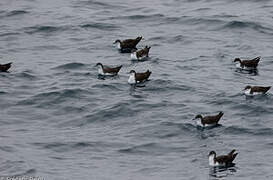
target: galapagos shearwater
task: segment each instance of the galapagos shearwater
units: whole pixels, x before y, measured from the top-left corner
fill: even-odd
[[[122,41],[118,39],[113,43],[117,45],[115,46],[122,52],[127,53],[131,53],[133,49],[134,50],[137,50],[136,45],[140,42],[143,37],[141,36],[140,36],[135,39],[127,39]]]
[[[235,159],[238,153],[235,153],[236,150],[235,149],[233,150],[229,153],[226,155],[216,156],[216,152],[215,151],[211,151],[209,154],[209,165],[212,166],[227,166],[232,165],[233,160]]]
[[[120,70],[122,67],[122,65],[117,67],[112,67],[114,68],[107,67],[101,64],[102,63],[98,63],[97,62],[96,67],[98,67],[98,74],[101,75],[106,76],[104,75],[109,76],[109,75],[112,76],[117,75]]]
[[[260,57],[256,57],[256,58],[249,60],[241,60],[240,58],[236,58],[235,57],[234,62],[237,62],[236,67],[244,70],[251,70],[256,69],[260,60]]]
[[[219,112],[219,114],[212,116],[204,116],[204,117],[201,115],[200,114],[196,115],[196,117],[192,120],[200,119],[200,121],[201,122],[197,123],[204,127],[207,126],[212,126],[217,125],[219,121],[224,114],[223,112]]]
[[[245,87],[244,90],[244,94],[250,96],[258,95],[263,94],[264,94],[272,87],[270,86],[266,87],[260,86],[249,86],[249,85]]]
[[[132,69],[129,73],[130,75],[128,81],[129,84],[135,84],[143,82],[148,80],[148,79],[152,72],[148,70],[146,72],[142,73],[137,73],[133,70]]]
[[[143,60],[145,58],[149,57],[149,52],[151,47],[145,46],[146,47],[142,49],[131,53],[131,60]]]

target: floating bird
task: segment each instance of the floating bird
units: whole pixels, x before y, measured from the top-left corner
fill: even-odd
[[[12,62],[5,64],[0,64],[0,71],[3,72],[7,72],[8,70],[9,69],[10,69]]]
[[[206,126],[212,126],[217,125],[219,121],[223,115],[224,113],[222,112],[218,112],[220,113],[214,116],[209,116],[201,117],[203,116],[199,114],[197,115],[196,116],[193,120],[200,118],[200,122],[199,124],[205,127]]]
[[[99,75],[102,75],[105,76],[103,75],[110,76],[108,75],[112,76],[117,75],[120,70],[122,67],[122,65],[117,67],[113,67],[113,68],[103,66],[101,63],[97,63],[96,66],[97,68],[98,66],[98,71]]]
[[[237,150],[232,150],[229,154],[225,155],[223,155],[216,157],[216,153],[215,151],[211,151],[209,154],[209,165],[212,166],[227,166],[232,165],[233,160],[235,159],[238,153],[233,153]]]
[[[129,73],[130,75],[128,81],[129,84],[135,84],[143,82],[148,80],[148,79],[152,72],[148,70],[146,72],[142,73],[137,73],[133,70],[132,69]]]
[[[244,92],[245,95],[252,96],[257,95],[264,94],[272,87],[270,86],[266,87],[258,86],[249,86],[249,85],[245,87]]]
[[[134,52],[132,53],[131,54],[131,59],[134,60],[141,60],[145,58],[149,57],[149,51],[151,47],[145,46],[146,47],[142,49]]]
[[[144,37],[140,36],[135,39],[127,39],[122,41],[120,40],[119,39],[114,42],[114,44],[118,44],[115,46],[122,52],[126,52],[131,53],[133,49],[134,50],[138,49],[136,47],[136,46],[141,40]]]
[[[236,65],[236,67],[244,70],[251,70],[256,69],[260,60],[260,57],[257,57],[251,60],[241,60],[240,58],[236,58],[235,57],[234,62],[239,62]]]

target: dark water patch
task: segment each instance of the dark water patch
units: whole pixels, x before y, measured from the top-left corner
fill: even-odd
[[[165,16],[162,14],[153,14],[149,15],[133,15],[125,17],[123,15],[123,18],[127,18],[133,20],[138,20],[153,19],[154,20],[159,18],[163,18]]]
[[[91,150],[93,152],[102,152],[107,150],[110,148],[117,146],[116,144],[112,143],[105,143],[100,141],[96,142],[89,142],[84,141],[80,142],[57,142],[39,143],[41,142],[32,143],[30,144],[40,149],[45,149],[60,153],[72,151],[77,151],[85,149]]]
[[[138,15],[122,16],[110,17],[109,19],[123,20],[138,21],[143,21],[144,23],[144,19],[146,23],[148,20],[155,21],[159,20],[163,20],[164,17],[166,17],[162,14],[156,14],[146,15],[142,15],[136,14]]]
[[[0,91],[0,95],[5,95],[9,93],[1,90]]]
[[[182,131],[180,132],[187,133],[191,133],[196,134],[196,129],[197,129],[195,125],[190,123],[176,123],[168,121],[166,122],[161,123],[162,126],[172,127],[176,127],[180,129]]]
[[[1,145],[0,148],[1,151],[5,151],[6,152],[11,153],[15,152],[14,148],[10,146],[5,146]]]
[[[253,129],[240,127],[236,126],[231,126],[226,128],[225,128],[223,132],[226,133],[236,135],[242,135],[253,136],[251,135],[258,136],[272,136],[273,134],[273,129],[271,128],[264,128],[256,129],[258,128]]]
[[[230,166],[226,167],[225,166],[221,167],[210,167],[209,175],[212,177],[219,179],[225,178],[226,177],[232,175],[237,172],[237,167],[236,169],[235,164],[231,164]]]
[[[33,169],[29,169],[24,172],[12,175],[12,177],[17,177],[28,176],[36,174],[36,169],[32,168]]]
[[[15,77],[26,80],[35,81],[33,80],[37,80],[40,78],[38,76],[34,74],[31,70],[25,70],[25,71],[18,73],[15,74]]]
[[[231,21],[226,23],[219,29],[250,29],[254,30],[258,32],[272,35],[273,33],[273,29],[268,27],[266,27],[257,22],[245,21]]]
[[[77,7],[89,7],[94,9],[101,8],[106,9],[104,8],[111,9],[121,8],[124,7],[120,4],[114,3],[116,4],[111,4],[108,2],[106,2],[108,3],[99,1],[91,0],[82,0],[80,1],[76,1],[74,6]]]
[[[154,80],[151,76],[151,80],[146,83],[149,84],[145,89],[145,91],[158,92],[167,92],[182,91],[180,92],[187,91],[193,91],[195,90],[191,87],[183,84],[178,84],[174,81],[172,80],[156,79]]]
[[[52,69],[56,69],[57,70],[59,69],[64,70],[68,70],[66,69],[70,70],[77,69],[81,69],[86,66],[86,65],[82,63],[72,62],[73,63],[69,63],[57,66],[57,67],[52,68]]]
[[[179,17],[165,17],[164,20],[164,22],[172,24],[171,23],[173,24],[177,22],[178,24],[180,22],[181,18]]]
[[[91,114],[87,115],[82,118],[87,124],[97,122],[104,122],[116,120],[122,118],[129,118],[141,112],[141,110],[137,110],[132,108],[130,104],[128,103],[123,102],[122,104],[121,102],[115,104],[110,107],[102,109],[98,109],[96,110]]]
[[[60,32],[68,29],[68,27],[59,26],[58,28],[58,26],[42,25],[37,25],[35,26],[34,26],[23,28],[23,31],[28,34],[34,34],[38,33],[45,34],[52,34],[50,33]]]
[[[165,149],[163,149],[163,147],[156,143],[144,143],[146,144],[137,145],[127,148],[125,148],[118,150],[118,152],[123,153],[129,154],[146,155],[150,155],[161,154],[167,150]]]
[[[7,37],[5,36],[9,37],[7,36],[13,36],[20,35],[20,33],[16,32],[9,32],[5,33],[1,33],[0,36],[1,37]]]
[[[25,163],[26,163],[25,161],[17,160],[18,161],[12,160],[7,160],[5,161],[1,161],[0,168],[1,173],[1,177],[6,176],[10,177],[13,176],[17,176],[23,174],[25,174],[29,170],[25,171]]]
[[[25,106],[34,105],[37,107],[44,108],[56,107],[57,105],[62,103],[66,101],[74,99],[74,100],[78,100],[82,98],[85,98],[85,95],[89,94],[89,92],[90,91],[77,88],[73,89],[65,89],[57,91],[46,92],[42,92],[36,95],[30,97],[24,100],[19,101],[17,105]]]
[[[207,25],[208,27],[212,25],[216,25],[223,24],[226,22],[224,21],[219,19],[213,18],[197,18],[187,17],[183,17],[183,19],[181,19],[183,22],[191,25],[198,25],[202,24],[203,25]]]
[[[152,37],[148,39],[148,40],[152,42],[153,41],[162,41],[166,40],[166,37],[162,36],[154,36],[156,37]]]
[[[64,142],[66,143],[60,142],[53,142],[51,143],[32,143],[32,145],[39,147],[41,149],[49,149],[55,152],[66,152],[68,151],[80,149],[88,147],[93,146],[93,145],[86,142]]]
[[[17,16],[29,13],[28,11],[22,10],[14,10],[9,12],[5,15],[8,17],[15,16]]]
[[[119,29],[119,27],[113,24],[107,23],[99,23],[95,22],[97,23],[88,23],[80,25],[81,28],[87,29],[91,28],[89,29],[94,29],[105,30],[110,31]]]
[[[176,36],[168,38],[165,42],[166,43],[182,43],[183,45],[192,43],[192,42],[189,37],[187,37],[183,35],[176,35]]]
[[[92,86],[92,88],[96,88],[101,89],[104,91],[124,91],[123,87],[126,85],[127,86],[126,84],[114,83],[110,83],[112,84],[96,84]],[[111,79],[109,80],[117,78],[119,77],[116,76],[112,77],[108,77],[105,79]]]

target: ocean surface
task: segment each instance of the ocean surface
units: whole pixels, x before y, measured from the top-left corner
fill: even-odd
[[[0,73],[0,176],[18,176],[39,177],[48,180],[178,180],[211,180],[215,179],[234,180],[273,180],[273,92],[272,88],[266,95],[249,98],[243,95],[242,89],[247,85],[271,86],[273,82],[273,0],[136,0],[0,0],[0,64],[14,62],[9,73]],[[150,58],[143,62],[134,62],[130,60],[130,54],[119,53],[112,43],[117,39],[135,38],[142,35],[145,39],[140,42],[138,47],[151,46]],[[218,155],[226,154],[235,148],[239,153],[232,168],[210,168],[208,162],[208,153],[213,149]],[[224,114],[219,126],[212,128],[201,128],[192,120],[197,114],[213,115],[223,110]],[[235,57],[252,58],[262,56],[257,73],[247,72],[237,70],[233,61]],[[143,87],[132,88],[127,84],[128,72],[133,69],[138,72],[153,71],[149,81]],[[94,66],[99,62],[109,66],[124,65],[117,77],[99,78],[97,70]]]

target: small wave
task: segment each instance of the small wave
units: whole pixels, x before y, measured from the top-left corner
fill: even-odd
[[[37,26],[33,26],[24,28],[24,32],[28,34],[43,33],[51,33],[59,31],[62,31],[68,28],[54,26],[38,25]]]
[[[108,147],[110,147],[117,146],[113,143],[97,142],[85,142],[81,141],[83,142],[58,142],[38,143],[32,143],[32,145],[39,148],[40,149],[49,149],[55,152],[65,152],[77,150],[87,148],[92,148],[92,151],[95,151],[100,152]]]
[[[0,95],[7,94],[7,92],[3,91],[0,90]]]
[[[99,1],[91,0],[83,0],[82,2],[81,0],[79,4],[79,1],[76,1],[75,7],[84,7],[88,6],[86,7],[99,8],[109,8],[113,9],[115,8],[119,8],[123,7],[121,5],[117,5],[117,3],[112,4]]]
[[[127,19],[136,20],[153,19],[156,18],[161,18],[165,16],[162,14],[153,14],[151,15],[135,15],[127,16]]]
[[[256,22],[249,22],[245,21],[247,22],[241,21],[233,21],[225,23],[222,27],[224,29],[252,29],[259,32],[267,34],[273,34],[273,30],[270,28],[264,26]]]
[[[11,36],[19,35],[21,33],[9,32],[7,33],[2,33],[1,32],[0,37]]]
[[[84,29],[93,28],[103,30],[115,30],[119,28],[119,27],[113,24],[105,23],[86,23],[88,24],[83,24],[79,26],[82,28],[86,28]]]
[[[72,98],[78,99],[82,97],[86,94],[90,92],[89,91],[77,88],[75,89],[65,89],[57,91],[47,92],[40,93],[29,98],[21,101],[19,101],[17,105],[34,105],[38,107],[44,108],[45,107],[53,107],[53,105],[57,105],[69,99],[69,100],[74,99]]]
[[[16,77],[28,80],[36,80],[39,78],[33,74],[32,73],[31,71],[25,71],[20,73],[15,74]]]
[[[52,68],[53,69],[79,69],[85,66],[86,65],[82,63],[78,63],[74,62],[73,63],[69,63],[62,65],[60,65],[56,67]]]
[[[152,152],[149,150],[154,149],[158,149],[157,144],[155,143],[145,143],[147,144],[138,145],[128,148],[126,148],[118,150],[118,152],[122,153],[135,154],[144,154]]]
[[[183,23],[187,23],[193,25],[198,25],[202,24],[209,25],[216,25],[223,24],[224,22],[224,21],[219,19],[213,18],[200,18],[184,17],[186,18],[181,20],[185,22]]]
[[[2,151],[9,152],[14,152],[14,149],[12,147],[8,146],[0,146],[0,150]]]
[[[15,10],[8,12],[6,15],[6,16],[11,17],[12,16],[16,16],[29,13],[28,11],[22,10]]]
[[[264,128],[256,129],[244,128],[236,126],[231,126],[226,128],[225,127],[224,133],[235,134],[239,134],[237,135],[242,134],[250,135],[261,136],[272,136],[273,134],[273,129],[271,128]]]
[[[116,19],[121,20],[125,19],[126,21],[126,19],[129,20],[147,20],[145,21],[150,20],[155,21],[159,19],[163,19],[161,18],[166,17],[162,14],[152,14],[150,15],[137,15],[123,16],[119,16],[108,18],[111,19]]]
[[[71,150],[79,149],[91,146],[89,143],[85,142],[68,142],[64,143],[58,142],[54,142],[50,143],[33,143],[32,145],[40,147],[42,149],[50,149],[56,152],[65,152]]]
[[[122,87],[123,84],[117,83],[118,84],[112,83],[110,84],[96,84],[92,86],[92,88],[96,88],[103,89],[103,91],[109,91],[107,90],[112,91],[123,91],[124,89]],[[118,78],[116,77],[108,77],[111,78]]]

